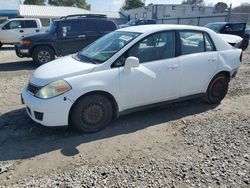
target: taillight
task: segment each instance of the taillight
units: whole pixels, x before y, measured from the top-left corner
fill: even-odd
[[[242,50],[240,57],[240,62],[242,62],[243,55],[243,51]]]

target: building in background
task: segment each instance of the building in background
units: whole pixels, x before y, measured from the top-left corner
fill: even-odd
[[[19,7],[20,8],[11,10],[12,9],[0,9],[0,20],[2,17],[2,21],[7,20],[5,19],[21,16],[21,17],[30,18],[39,18],[41,21],[43,26],[49,26],[50,22],[54,19],[58,19],[64,16],[75,14],[103,14],[107,15],[107,18],[110,19],[114,20],[118,25],[127,21],[127,19],[122,13],[118,12],[112,12],[102,11],[104,12],[91,11],[80,8],[74,7],[54,6],[31,5],[19,5]]]

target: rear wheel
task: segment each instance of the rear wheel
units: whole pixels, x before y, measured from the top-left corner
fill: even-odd
[[[73,126],[78,130],[82,132],[90,133],[92,132],[96,132],[102,129],[108,125],[112,119],[113,113],[112,105],[108,98],[102,95],[98,94],[96,94],[92,95],[86,96],[77,101],[75,105],[74,105],[70,115],[70,119]]]
[[[3,45],[0,41],[0,49]]]
[[[41,47],[37,47],[33,50],[32,57],[34,62],[41,65],[42,64],[46,63],[55,59],[55,54],[52,48],[48,46],[39,46]]]
[[[206,101],[211,104],[215,104],[219,103],[223,100],[227,93],[228,89],[229,81],[226,75],[222,74],[218,74],[218,75],[214,77],[212,81],[210,83],[207,90],[206,95]]]

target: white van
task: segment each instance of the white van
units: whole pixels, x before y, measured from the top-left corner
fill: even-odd
[[[37,33],[42,31],[42,25],[39,19],[29,18],[13,18],[15,19],[10,19],[5,21],[5,22],[0,25],[0,47],[4,44],[13,44],[17,42],[19,42],[20,37],[34,33]]]

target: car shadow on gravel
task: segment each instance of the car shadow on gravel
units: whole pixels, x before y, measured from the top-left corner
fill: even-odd
[[[176,103],[146,110],[130,114],[113,121],[107,128],[99,132],[91,134],[82,134],[67,128],[48,128],[35,123],[27,116],[24,108],[3,114],[0,118],[0,161],[15,160],[28,158],[60,149],[63,156],[73,156],[79,153],[76,147],[82,144],[94,141],[112,137],[124,134],[129,134],[144,129],[148,127],[178,119],[188,116],[205,112],[216,107],[216,105],[209,105],[204,103],[200,100],[196,99],[179,103]]]
[[[0,71],[6,72],[11,71],[27,70],[33,70],[37,68],[39,66],[35,64],[34,64],[32,60],[31,61],[27,61],[13,62],[1,63],[0,66]]]

